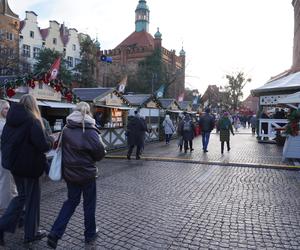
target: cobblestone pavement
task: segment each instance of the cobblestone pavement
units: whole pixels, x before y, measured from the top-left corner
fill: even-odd
[[[100,175],[97,181],[97,223],[100,228],[100,234],[94,246],[88,246],[83,243],[83,218],[82,203],[77,209],[68,226],[65,234],[59,244],[58,249],[234,249],[300,249],[300,175],[299,171],[193,164],[170,162],[106,160],[99,163]],[[66,186],[64,182],[51,182],[44,177],[41,207],[41,228],[49,230],[66,196]],[[15,235],[6,234],[7,249],[22,249],[22,231],[18,231]],[[35,249],[46,249],[46,239],[35,244]]]
[[[293,162],[282,162],[282,153],[283,147],[277,146],[276,144],[262,143],[258,143],[255,136],[251,134],[249,129],[239,129],[240,133],[236,133],[236,135],[231,137],[231,149],[228,153],[225,146],[223,156],[221,153],[221,147],[219,139],[219,134],[213,133],[211,134],[208,149],[209,153],[203,153],[202,148],[202,137],[200,136],[196,137],[193,142],[194,144],[194,152],[185,154],[179,151],[177,144],[177,140],[172,140],[170,144],[166,146],[164,142],[146,144],[143,155],[144,157],[165,158],[181,159],[204,162],[227,163],[253,164],[272,165],[289,165]],[[119,155],[126,156],[127,149],[122,150],[110,153],[110,155]]]

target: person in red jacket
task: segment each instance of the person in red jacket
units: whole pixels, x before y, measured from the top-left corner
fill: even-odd
[[[81,199],[81,194],[83,194],[83,205],[85,230],[84,234],[86,243],[91,243],[96,239],[98,231],[96,227],[95,215],[96,207],[96,186],[97,168],[94,164],[105,156],[105,150],[101,139],[99,130],[95,127],[95,121],[92,117],[89,104],[85,102],[80,102],[76,107],[73,113],[68,116],[66,126],[62,132],[62,169],[63,177],[67,184],[68,194],[68,198],[64,203],[56,219],[48,236],[47,245],[52,248],[56,248],[58,241],[63,235],[68,223],[76,208],[79,204]]]

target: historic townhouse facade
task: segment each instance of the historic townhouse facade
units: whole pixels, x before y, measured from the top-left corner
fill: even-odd
[[[10,8],[8,4],[7,0],[0,0],[0,76],[14,75],[18,73],[19,49],[19,29],[20,23],[18,15],[13,12]]]
[[[59,52],[63,54],[64,57],[68,64],[68,67],[71,71],[80,61],[80,40],[81,34],[79,34],[77,30],[73,28],[68,29],[64,24],[60,24],[56,21],[49,21],[49,27],[44,29],[40,29],[37,18],[38,16],[35,12],[31,11],[27,11],[25,19],[21,21],[19,33],[20,37],[20,67],[22,73],[27,73],[32,72],[34,64],[36,63],[36,59],[41,49],[46,48],[52,49]]]

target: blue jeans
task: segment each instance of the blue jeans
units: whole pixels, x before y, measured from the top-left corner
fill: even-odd
[[[208,145],[210,136],[210,132],[202,132],[202,140],[203,150],[207,150]]]
[[[25,205],[24,231],[24,239],[29,241],[34,240],[37,231],[39,226],[40,218],[40,188],[39,179],[27,178],[17,176],[13,176],[14,178],[18,193],[18,195],[12,199],[8,207],[3,215],[0,220],[0,231],[9,232],[14,233],[18,223],[20,219],[24,214],[23,210]]]
[[[169,143],[172,136],[172,134],[165,134],[165,137],[166,143]]]
[[[53,235],[60,239],[64,233],[68,223],[74,212],[76,208],[79,204],[81,199],[81,194],[83,194],[83,203],[84,217],[85,233],[84,231],[85,239],[88,240],[95,236],[96,230],[95,214],[96,206],[96,180],[92,180],[92,181],[86,184],[82,185],[78,185],[70,183],[67,183],[68,193],[68,199],[64,203],[57,218],[52,227],[51,232]]]

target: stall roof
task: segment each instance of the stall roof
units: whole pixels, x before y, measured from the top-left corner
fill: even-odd
[[[189,105],[191,105],[191,101],[181,101],[183,102],[179,102],[179,104],[180,108],[184,110],[188,108]]]
[[[44,103],[48,106],[52,108],[69,108],[69,109],[77,107],[75,106],[77,105],[70,103],[57,102],[49,101],[43,101],[43,103]]]
[[[114,91],[116,89],[112,88],[75,88],[71,91],[82,101],[93,102],[95,98],[98,98],[106,95]]]
[[[37,100],[37,104],[40,106],[44,106],[54,108],[73,108],[77,106],[75,104],[59,102],[47,101],[43,101]],[[19,102],[20,100],[21,99],[13,98],[7,98],[6,100],[14,102]]]
[[[275,79],[268,82],[262,86],[256,89],[253,89],[252,92],[253,95],[258,95],[262,93],[268,93],[273,94],[269,92],[281,91],[288,90],[286,91],[295,90],[300,90],[300,72],[296,72],[282,77],[280,78]]]
[[[112,108],[110,109],[114,108],[115,109],[125,110],[129,110],[133,108],[130,107],[122,106],[113,106],[109,105],[99,104],[96,103],[95,105],[98,107]]]
[[[168,109],[174,102],[178,107],[179,110],[180,108],[180,107],[176,100],[175,99],[159,98],[161,99],[157,99],[159,100],[161,104],[163,109]]]
[[[133,106],[140,106],[144,104],[151,96],[150,94],[130,94],[126,95],[123,95],[124,98],[127,99],[128,102]]]
[[[284,98],[279,99],[278,102],[278,103],[285,104],[295,104],[300,103],[300,91],[298,92],[297,92],[293,94],[289,95]]]
[[[14,102],[20,102],[20,99],[14,98],[8,98],[5,100],[9,101]],[[39,106],[49,106],[47,104],[42,101],[37,100],[38,107]]]

